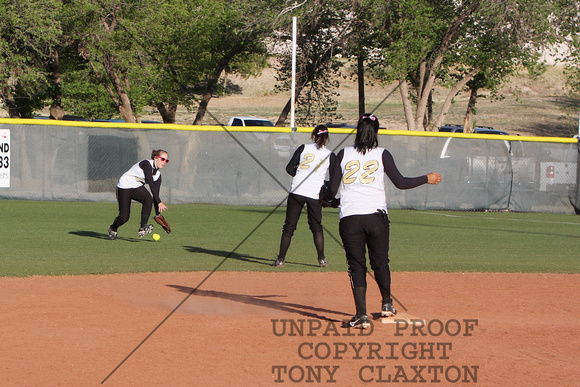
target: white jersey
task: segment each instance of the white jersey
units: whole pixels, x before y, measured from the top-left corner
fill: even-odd
[[[378,210],[387,210],[384,178],[385,174],[382,156],[384,149],[378,147],[368,151],[364,154],[357,152],[353,146],[349,146],[344,149],[344,154],[340,165],[342,172],[340,203],[340,218],[353,215],[362,215],[375,213]]]
[[[146,183],[144,170],[139,166],[142,161],[135,164],[126,172],[120,177],[117,187],[123,189],[127,189],[138,188]],[[142,160],[150,163],[153,171],[153,177],[154,181],[157,181],[161,175],[154,167],[154,160]]]
[[[315,199],[319,198],[320,189],[324,183],[325,176],[330,164],[330,156],[332,152],[324,146],[319,148],[314,144],[305,144],[304,149],[300,155],[300,160],[296,170],[296,174],[292,180],[291,193]]]

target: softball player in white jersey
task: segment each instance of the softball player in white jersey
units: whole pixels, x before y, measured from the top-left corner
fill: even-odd
[[[152,151],[151,160],[143,160],[135,164],[126,172],[120,178],[116,188],[116,194],[119,207],[119,214],[108,229],[109,239],[114,240],[117,238],[118,228],[127,222],[130,216],[131,201],[134,200],[142,204],[140,227],[137,236],[142,237],[153,230],[153,226],[148,223],[153,205],[157,214],[167,210],[167,206],[162,202],[159,196],[159,192],[161,184],[161,175],[159,170],[165,167],[169,161],[167,152],[161,149],[156,149]],[[145,184],[149,185],[152,194],[145,188]]]
[[[346,254],[349,275],[355,303],[356,313],[346,325],[357,328],[368,328],[370,324],[366,309],[366,264],[365,251],[368,250],[370,264],[382,297],[381,316],[389,317],[397,313],[392,304],[391,289],[391,273],[389,265],[389,223],[385,193],[384,176],[385,173],[398,189],[410,189],[426,183],[437,184],[442,180],[440,174],[436,173],[411,178],[405,177],[398,170],[391,154],[388,150],[378,147],[378,138],[379,120],[372,114],[364,114],[359,121],[354,145],[341,150],[337,155],[336,160],[331,169],[329,188],[324,201],[329,203],[341,188],[339,230]]]
[[[286,171],[293,177],[290,193],[288,197],[285,222],[283,226],[279,252],[277,258],[271,265],[283,268],[287,251],[289,247],[304,205],[307,206],[308,223],[313,236],[314,242],[317,252],[319,266],[324,267],[328,265],[324,252],[324,242],[322,224],[322,208],[319,197],[327,171],[335,158],[335,154],[325,147],[329,137],[328,128],[323,125],[319,125],[314,128],[311,137],[313,143],[299,146],[286,167]]]

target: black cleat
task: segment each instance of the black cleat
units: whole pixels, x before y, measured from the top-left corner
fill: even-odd
[[[381,313],[381,317],[389,317],[393,316],[398,313],[397,312],[394,308],[392,304],[393,303],[387,303],[382,305]]]
[[[138,234],[139,237],[141,238],[150,233],[153,231],[153,225],[150,224],[140,228]]]
[[[117,238],[117,232],[112,230],[112,229],[110,226],[108,229],[108,239],[111,240],[116,240]]]
[[[371,324],[371,323],[367,315],[363,315],[359,317],[359,316],[355,315],[352,319],[345,324],[347,328],[348,327],[350,328],[365,329],[370,328]]]

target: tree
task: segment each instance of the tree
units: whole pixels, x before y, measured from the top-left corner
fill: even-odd
[[[197,63],[198,69],[202,69],[204,83],[195,118],[193,125],[201,124],[206,113],[209,102],[219,87],[220,79],[224,74],[238,73],[245,76],[258,75],[267,63],[266,37],[272,33],[273,13],[280,5],[280,1],[264,1],[260,2],[214,0],[205,2],[200,9],[200,18],[204,22],[192,28],[189,34],[192,40],[202,38],[199,43],[199,56]]]
[[[158,72],[158,65],[151,57],[150,52],[143,42],[150,34],[144,34],[143,20],[147,20],[147,16],[158,12],[157,2],[131,0],[122,2],[114,0],[102,0],[95,2],[88,0],[71,0],[64,5],[64,26],[70,45],[74,47],[90,71],[90,77],[105,90],[121,117],[127,122],[138,122],[140,114],[147,103],[147,95],[150,90]]]
[[[127,122],[138,122],[145,106],[151,104],[150,96],[158,78],[159,66],[150,53],[162,46],[154,36],[164,24],[158,23],[149,23],[154,16],[167,9],[157,2],[145,1],[127,1],[103,0],[96,2],[89,0],[72,0],[65,3],[62,19],[66,41],[65,52],[67,63],[62,65],[67,69],[63,75],[63,100],[66,106],[77,114],[89,119],[100,118],[110,118],[118,114]]]
[[[541,53],[556,37],[555,29],[550,22],[550,17],[554,9],[551,4],[543,2],[523,2],[507,3],[501,2],[492,7],[483,9],[473,17],[474,21],[468,24],[469,28],[465,36],[461,37],[462,50],[463,74],[469,74],[466,86],[470,96],[464,120],[465,131],[472,131],[475,106],[478,96],[478,90],[483,89],[491,91],[491,100],[499,100],[503,97],[498,94],[499,87],[504,83],[509,82],[509,78],[519,70],[527,68],[532,73],[543,67],[539,62]],[[437,129],[442,123],[443,115],[440,115],[433,125]],[[446,113],[445,106],[442,111]]]
[[[379,38],[380,54],[372,65],[376,75],[385,81],[404,80],[400,89],[409,130],[435,129],[440,126],[455,96],[461,91],[469,90],[471,94],[466,123],[473,112],[479,89],[490,88],[493,92],[512,73],[521,65],[529,63],[537,57],[538,48],[549,41],[553,33],[549,24],[549,17],[553,9],[551,4],[540,0],[526,0],[490,1],[483,4],[478,0],[470,0],[462,2],[448,1],[414,0],[404,2],[392,1],[384,6],[382,16],[378,18],[384,34]],[[449,87],[449,93],[438,116],[434,118],[432,94],[437,84],[443,84]]]
[[[555,13],[556,19],[556,23],[560,26],[559,31],[559,44],[566,49],[564,55],[563,61],[565,64],[565,72],[567,80],[567,84],[572,93],[580,93],[580,4],[577,2],[562,0],[557,3],[559,12]]]
[[[503,4],[486,9],[472,15],[466,24],[465,33],[458,38],[455,51],[460,61],[452,57],[450,63],[444,63],[442,67],[447,71],[439,77],[441,85],[448,85],[449,91],[438,116],[430,118],[429,125],[436,130],[441,126],[454,97],[463,91],[469,92],[469,97],[463,124],[465,132],[472,132],[477,100],[480,96],[479,91],[483,89],[490,91],[492,100],[500,100],[499,87],[504,83],[509,81],[509,77],[521,68],[535,66],[539,58],[540,48],[545,42],[545,27],[533,28],[529,25],[525,25],[530,19],[523,20],[521,15],[512,13],[509,7],[502,9]]]
[[[381,44],[381,56],[385,56],[390,67],[387,71],[381,63],[374,64],[375,69],[379,69],[387,80],[402,79],[407,80],[401,84],[400,91],[409,130],[423,130],[431,111],[432,93],[439,76],[444,73],[442,65],[456,45],[458,38],[465,29],[465,22],[480,6],[479,0],[470,0],[459,3],[448,1],[417,0],[412,2],[392,2],[386,10],[383,25],[385,29]],[[415,113],[412,112],[412,102],[415,106]],[[456,62],[449,60],[447,64]]]
[[[142,68],[149,66],[140,81],[147,80],[148,87],[144,96],[146,105],[156,107],[165,123],[174,123],[178,104],[190,107],[195,105],[206,70],[202,64],[205,35],[209,32],[202,26],[211,19],[204,11],[207,1],[163,1],[151,0],[143,9],[136,22],[127,28],[140,48],[139,64]]]
[[[265,36],[272,32],[269,10],[280,6],[280,1],[271,0],[258,3],[245,1],[175,0],[131,0],[120,2],[116,0],[71,0],[66,3],[63,20],[69,45],[74,48],[83,60],[71,73],[63,75],[63,81],[72,82],[62,87],[73,94],[65,94],[64,99],[78,111],[83,111],[93,118],[95,108],[102,107],[102,114],[109,115],[108,103],[103,103],[102,95],[91,85],[98,84],[103,89],[118,113],[128,122],[137,122],[145,106],[155,106],[165,122],[174,122],[178,103],[198,112],[194,124],[201,124],[209,102],[219,85],[220,77],[227,73],[239,73],[243,75],[256,75],[266,64]],[[87,93],[94,95],[92,99],[81,98]]]
[[[1,0],[0,7],[0,97],[11,118],[32,118],[34,111],[43,108],[45,104],[45,100],[51,96],[51,87],[52,83],[50,66],[61,31],[57,16],[60,10],[60,2],[53,0],[32,1],[28,0]]]
[[[365,97],[365,87],[367,83],[366,78],[366,62],[372,54],[377,31],[373,28],[368,28],[374,24],[368,19],[373,17],[373,4],[366,4],[367,2],[362,1],[356,5],[353,12],[355,19],[352,32],[345,50],[346,55],[356,60],[356,66],[352,75],[356,77],[358,90],[358,107],[359,117],[367,112]]]
[[[74,115],[88,119],[108,119],[119,115],[118,107],[102,85],[100,81],[93,72],[91,67],[79,54],[77,49],[73,46],[65,46],[59,49],[59,57],[60,71],[62,75],[60,87],[62,94],[62,105],[69,115]]]
[[[298,25],[295,94],[298,117],[297,121],[302,124],[313,124],[333,117],[337,103],[334,98],[336,94],[335,89],[339,87],[337,74],[344,63],[338,57],[345,45],[352,27],[351,1],[332,1],[319,0],[313,2],[303,3],[293,11],[297,18]],[[291,90],[291,53],[289,49],[279,58],[277,91],[281,92]],[[291,42],[291,24],[288,20],[281,26],[279,40],[287,43]],[[290,98],[277,119],[276,126],[283,126],[292,107]]]

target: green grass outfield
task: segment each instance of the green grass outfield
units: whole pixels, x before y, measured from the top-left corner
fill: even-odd
[[[327,268],[319,268],[305,212],[301,218],[286,260],[286,265],[282,269],[269,266],[276,255],[286,208],[260,207],[242,207],[196,204],[171,205],[165,214],[174,231],[168,236],[157,224],[154,230],[162,236],[158,242],[153,241],[150,234],[142,239],[137,237],[140,206],[134,203],[130,221],[119,230],[119,239],[112,241],[107,240],[107,229],[117,213],[117,204],[111,203],[64,202],[5,200],[0,202],[0,276],[69,275],[137,272],[230,270],[235,271],[346,271],[346,265],[338,231],[338,209],[324,209],[326,255],[330,263]],[[391,267],[396,271],[579,273],[580,269],[580,216],[552,214],[391,210]]]

